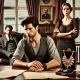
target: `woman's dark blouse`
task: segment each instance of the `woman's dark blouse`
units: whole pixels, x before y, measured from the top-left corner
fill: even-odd
[[[57,48],[60,54],[61,57],[62,55],[62,50],[67,50],[65,49],[71,48],[72,50],[76,50],[75,42],[75,38],[77,38],[78,37],[79,29],[78,20],[75,18],[73,18],[71,22],[67,25],[64,25],[62,22],[62,20],[57,21],[57,24],[56,22],[55,28],[59,30],[61,34],[62,33],[66,33],[69,32],[75,28],[78,30],[78,33],[76,34],[71,34],[72,36],[72,38],[62,38],[64,37],[59,38],[58,42],[57,43]],[[53,37],[56,37],[56,34],[59,32],[54,32],[53,35]]]

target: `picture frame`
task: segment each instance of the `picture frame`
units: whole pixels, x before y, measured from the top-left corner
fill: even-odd
[[[51,6],[40,6],[40,21],[43,21],[41,22],[46,21],[52,21],[53,19],[53,7]]]

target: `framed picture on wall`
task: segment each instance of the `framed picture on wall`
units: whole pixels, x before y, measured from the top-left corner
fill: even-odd
[[[75,42],[80,44],[80,19],[78,17],[79,29],[79,34],[77,38],[75,38]]]
[[[53,7],[51,6],[40,6],[40,21],[52,21],[53,19]]]

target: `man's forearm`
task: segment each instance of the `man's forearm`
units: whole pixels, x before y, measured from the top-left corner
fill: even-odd
[[[12,66],[19,67],[23,67],[28,68],[28,63],[26,62],[24,62],[20,60],[15,60],[12,64]]]
[[[70,33],[59,33],[55,36],[60,37],[64,37],[70,35]]]

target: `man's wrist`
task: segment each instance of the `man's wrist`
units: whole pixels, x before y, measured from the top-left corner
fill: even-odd
[[[46,63],[42,63],[44,70],[48,69],[47,68],[47,67]]]
[[[29,62],[31,63],[27,63],[28,68],[31,67],[31,66],[33,62]]]

